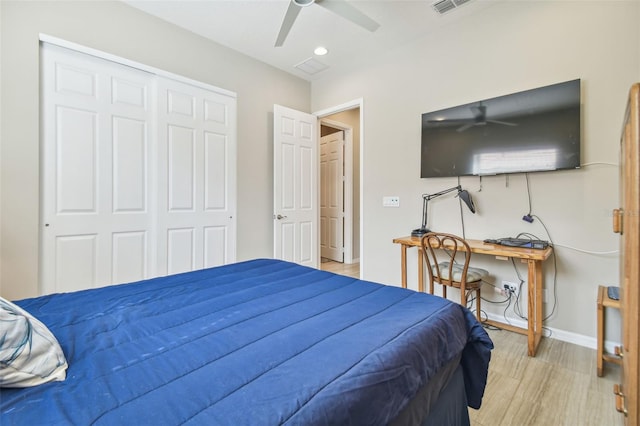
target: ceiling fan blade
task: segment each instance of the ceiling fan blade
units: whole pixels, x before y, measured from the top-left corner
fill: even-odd
[[[487,122],[494,123],[494,124],[498,124],[510,126],[518,126],[518,124],[516,123],[507,122],[496,120],[487,120]]]
[[[361,27],[373,32],[377,30],[381,25],[344,0],[323,0],[325,1],[316,0],[316,4],[321,6],[337,14]]]
[[[478,124],[476,122],[473,122],[466,124],[462,126],[455,130],[458,132],[463,132],[472,127]]]
[[[283,44],[295,21],[299,13],[300,13],[301,7],[295,4],[293,0],[291,0],[282,23],[277,39],[275,43],[275,47],[281,47]]]
[[[427,120],[427,123],[432,124],[452,125],[456,124],[460,124],[475,123],[475,119],[442,119],[440,120]]]

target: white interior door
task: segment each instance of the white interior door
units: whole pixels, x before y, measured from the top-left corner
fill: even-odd
[[[274,257],[313,267],[318,267],[318,193],[317,120],[315,116],[274,104]]]
[[[235,260],[236,210],[235,190],[236,186],[235,99],[187,84],[159,77],[158,82],[158,143],[159,147],[158,176],[158,269],[161,274],[172,274],[221,265]]]
[[[148,73],[59,47],[44,44],[42,50],[43,135],[42,146],[42,263],[41,290],[45,293],[70,291],[147,278],[154,269],[153,235],[150,231],[152,220],[152,209],[150,205],[150,164],[153,160],[153,146],[150,142],[150,125],[154,117],[153,76]]]
[[[320,141],[320,234],[321,256],[339,262],[344,262],[344,131],[339,131],[323,137]]]

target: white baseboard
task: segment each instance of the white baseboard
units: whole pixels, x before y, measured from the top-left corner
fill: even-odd
[[[597,340],[596,338],[549,327],[543,326],[544,337],[558,340],[574,344],[592,349],[597,349]],[[515,319],[507,317],[509,323],[515,326],[527,329],[527,322],[521,319]],[[620,346],[621,342],[605,341],[605,352],[613,353],[615,346]],[[487,313],[488,319],[501,322],[505,322],[504,316]]]

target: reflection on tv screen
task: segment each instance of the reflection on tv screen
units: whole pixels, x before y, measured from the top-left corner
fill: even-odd
[[[580,168],[580,79],[553,85],[423,114],[422,125],[421,178],[530,172]]]

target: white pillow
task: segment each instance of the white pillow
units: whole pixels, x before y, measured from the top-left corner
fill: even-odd
[[[44,324],[18,306],[0,297],[0,387],[7,387],[18,388],[34,386],[52,381],[63,381],[66,376],[67,363],[62,350],[57,340]]]

